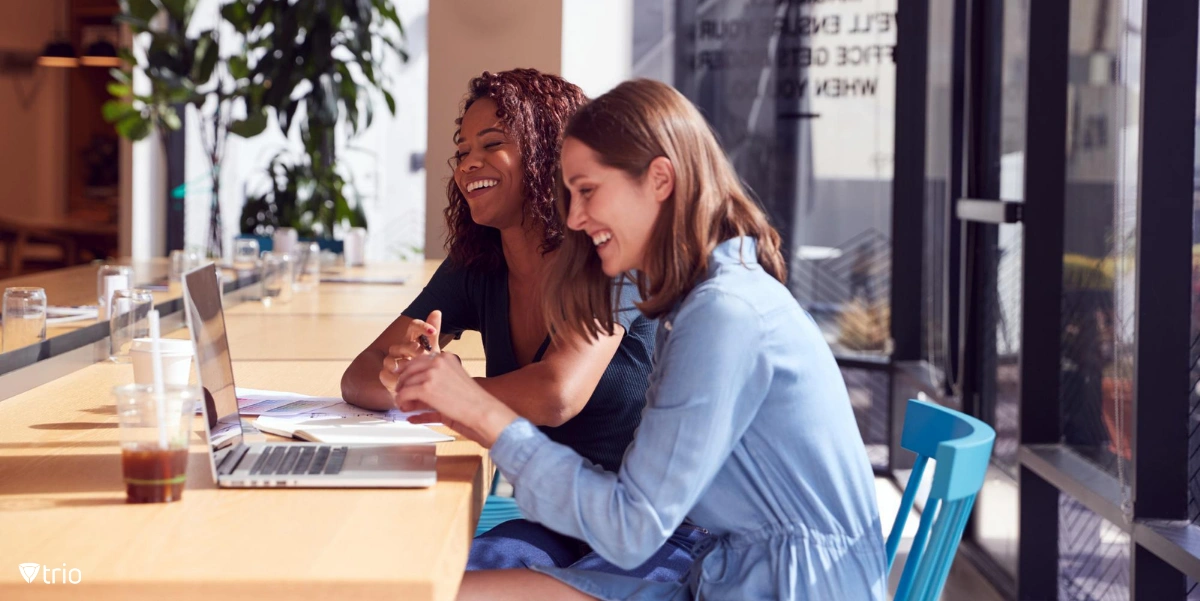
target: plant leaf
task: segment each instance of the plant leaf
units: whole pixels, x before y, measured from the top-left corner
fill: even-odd
[[[194,84],[203,84],[208,82],[211,78],[219,57],[219,49],[213,36],[212,32],[207,32],[197,39],[190,77]]]
[[[132,78],[128,72],[118,68],[113,68],[109,70],[110,76],[119,83],[127,85],[132,85]]]
[[[386,90],[381,90],[384,97],[390,113],[394,116],[396,113],[396,103],[391,93]]]
[[[236,79],[244,79],[250,77],[250,71],[247,59],[245,56],[232,56],[228,62],[228,67],[231,75]]]
[[[185,24],[190,17],[189,4],[188,0],[159,0],[164,8],[166,9],[172,18]]]
[[[169,129],[173,131],[179,130],[182,126],[181,120],[174,108],[169,107],[162,113],[162,123]]]
[[[159,9],[157,5],[151,0],[122,0],[122,12],[136,19],[148,23],[157,13]]]
[[[265,130],[268,121],[266,113],[261,110],[251,112],[244,120],[235,121],[229,125],[229,131],[244,138],[250,138],[256,136]]]
[[[119,135],[133,141],[137,141],[143,139],[149,135],[151,130],[151,126],[149,120],[145,119],[139,114],[134,114],[116,123],[115,128]]]
[[[107,90],[113,97],[124,98],[129,96],[133,93],[129,85],[115,82],[110,82],[107,86]]]
[[[115,123],[133,114],[139,113],[130,103],[114,99],[104,103],[102,107],[102,115],[106,122],[111,123]]]
[[[251,28],[251,19],[246,5],[239,1],[231,2],[220,7],[220,15],[233,26],[235,30],[240,33],[245,34],[249,32]]]

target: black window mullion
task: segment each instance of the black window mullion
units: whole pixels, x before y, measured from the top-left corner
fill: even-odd
[[[1070,3],[1064,0],[1047,1],[1037,0],[1029,2],[1029,32],[1024,199],[1024,216],[1020,382],[1020,440],[1022,445],[1059,443],[1061,434],[1059,384],[1066,158],[1068,45],[1070,21]],[[1023,465],[1020,474],[1020,520],[1018,550],[1018,595],[1020,599],[1057,599],[1058,559],[1058,491]]]
[[[1135,340],[1133,383],[1132,439],[1133,461],[1130,477],[1134,520],[1181,520],[1187,517],[1189,405],[1193,214],[1198,4],[1173,0],[1145,0],[1142,64],[1141,129],[1137,206]],[[1186,576],[1134,541],[1132,548],[1131,594],[1134,599],[1182,599],[1186,594]]]

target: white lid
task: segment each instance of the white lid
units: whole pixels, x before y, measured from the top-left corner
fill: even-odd
[[[188,340],[168,339],[164,338],[160,340],[160,346],[161,352],[165,355],[193,355],[192,341]],[[144,352],[148,353],[152,352],[152,340],[149,338],[137,338],[131,343],[130,352]]]

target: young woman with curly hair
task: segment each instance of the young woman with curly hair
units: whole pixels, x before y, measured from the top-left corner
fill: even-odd
[[[552,439],[569,447],[599,469],[617,471],[644,407],[655,325],[636,310],[637,286],[615,284],[619,321],[609,334],[589,339],[579,336],[550,338],[542,308],[544,281],[563,238],[563,224],[556,211],[558,151],[566,121],[588,101],[580,89],[559,77],[525,68],[492,74],[486,72],[470,82],[454,137],[458,149],[451,161],[453,176],[447,187],[448,256],[422,292],[382,334],[355,359],[342,378],[342,393],[347,402],[373,409],[393,409],[400,365],[424,352],[417,340],[426,334],[437,352],[467,329],[481,332],[485,348],[487,377],[476,379],[480,385]],[[687,524],[650,559],[631,571],[619,569],[596,556],[586,544],[525,520],[511,520],[482,535],[472,545],[468,569],[580,566],[658,580],[678,579],[690,566],[689,546],[703,534]],[[441,421],[443,417],[431,414],[422,421]]]

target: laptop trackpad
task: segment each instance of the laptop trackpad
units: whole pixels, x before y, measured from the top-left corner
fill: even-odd
[[[364,471],[434,470],[436,463],[435,445],[409,445],[404,447],[389,446],[367,447],[356,449],[357,461],[352,460],[347,462],[347,467]]]

